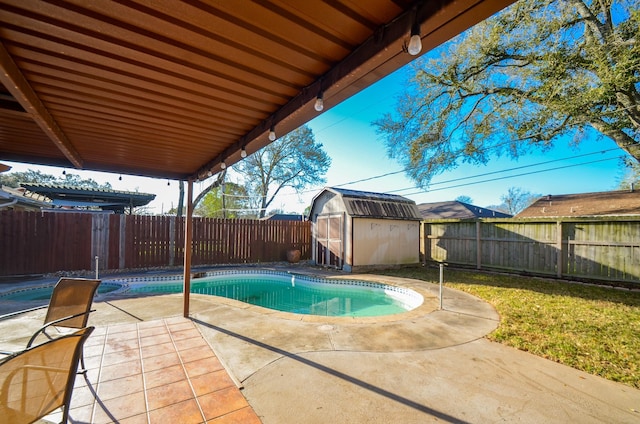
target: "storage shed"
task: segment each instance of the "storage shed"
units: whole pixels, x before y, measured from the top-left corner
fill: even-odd
[[[361,270],[419,263],[419,234],[421,216],[415,202],[402,196],[334,188],[326,188],[313,198],[308,219],[312,220],[312,260],[318,265],[330,266],[352,272]]]

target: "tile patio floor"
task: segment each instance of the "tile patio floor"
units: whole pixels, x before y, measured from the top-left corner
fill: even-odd
[[[70,422],[75,423],[190,423],[240,423],[249,424],[261,422],[233,380],[226,371],[207,342],[191,320],[180,317],[145,322],[97,327],[85,344],[84,350],[87,375],[77,375],[70,412]]]

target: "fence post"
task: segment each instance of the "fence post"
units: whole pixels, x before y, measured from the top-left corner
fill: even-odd
[[[171,216],[169,219],[169,241],[168,245],[169,253],[169,266],[174,266],[175,262],[176,232],[176,216]]]
[[[440,262],[439,267],[439,309],[442,310],[443,308],[443,289],[444,271],[443,273],[444,268],[444,264]]]
[[[563,259],[565,252],[563,248],[563,228],[562,221],[556,221],[556,233],[557,231],[556,237],[557,259],[557,265],[556,263],[557,270],[556,274],[558,278],[561,278],[563,274]]]
[[[126,253],[126,217],[123,213],[119,215],[119,269],[125,269],[126,265],[125,261]]]
[[[95,258],[99,258],[103,269],[108,268],[109,236],[109,215],[105,214],[92,214],[91,219],[92,224],[91,235],[91,255]],[[99,263],[95,260],[95,265],[96,271],[99,267]]]
[[[424,257],[424,265],[427,265],[428,261],[433,260],[432,256],[431,241],[431,223],[423,222],[423,235]]]
[[[481,268],[481,221],[477,219],[476,224],[476,267],[479,271]]]

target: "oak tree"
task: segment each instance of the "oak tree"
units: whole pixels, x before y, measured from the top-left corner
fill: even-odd
[[[406,93],[398,100],[395,112],[386,114],[373,124],[386,143],[388,154],[404,164],[410,177],[424,188],[433,176],[462,162],[484,164],[491,158],[506,155],[515,158],[533,149],[548,149],[555,141],[568,139],[576,145],[586,135],[610,138],[634,160],[640,160],[640,12],[637,0],[521,0],[498,14],[477,25],[442,47],[437,55],[426,56],[415,62],[415,73],[407,85]]]

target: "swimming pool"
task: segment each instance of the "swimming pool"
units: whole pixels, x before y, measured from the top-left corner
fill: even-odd
[[[328,279],[281,272],[261,271],[220,271],[208,272],[201,278],[194,278],[191,282],[191,293],[220,296],[275,310],[300,314],[328,316],[359,317],[390,315],[409,311],[423,304],[423,296],[413,290],[380,283],[354,280]],[[183,289],[182,279],[157,279],[151,282],[143,280],[122,280],[124,294],[158,294],[181,293]]]
[[[423,304],[423,295],[410,289],[369,281],[321,278],[312,276],[267,270],[226,270],[199,273],[200,277],[191,279],[191,293],[219,296],[274,310],[299,314],[341,317],[369,317],[398,314],[412,310]],[[183,287],[182,276],[177,275],[165,276],[128,277],[115,279],[103,280],[98,290],[98,297],[132,296],[182,293]],[[32,305],[37,304],[47,305],[55,284],[51,284],[18,289],[0,294],[0,301],[18,302]]]
[[[0,293],[0,301],[10,301],[35,302],[39,301],[42,303],[48,303],[50,299],[55,283],[44,285],[13,290],[5,293]],[[102,282],[98,288],[97,294],[106,294],[121,289],[123,285],[116,283]]]

